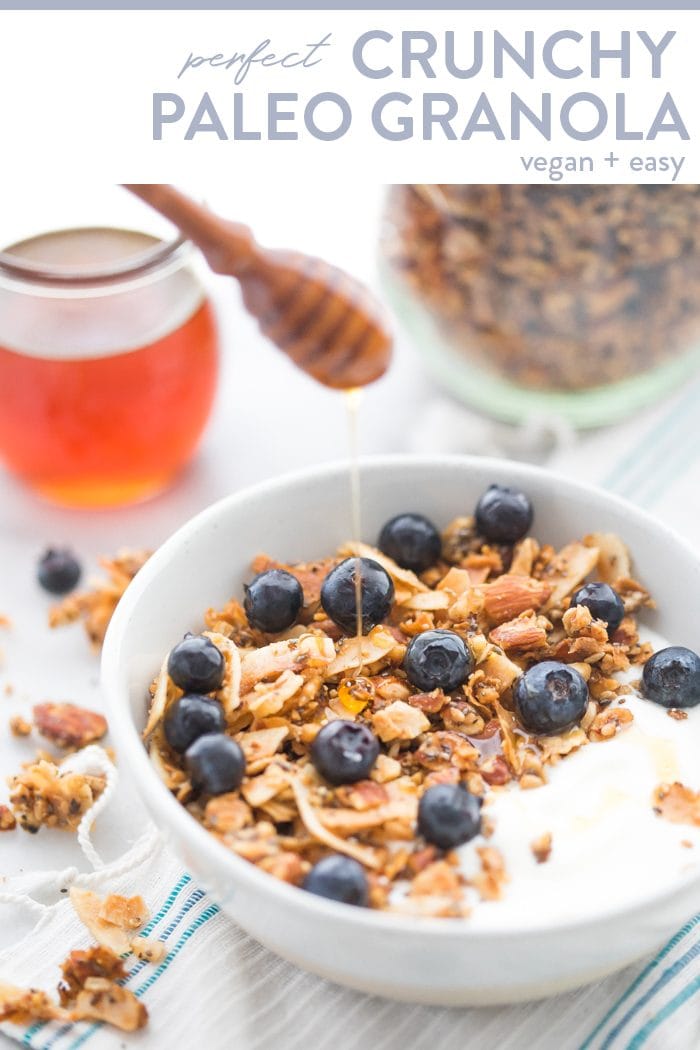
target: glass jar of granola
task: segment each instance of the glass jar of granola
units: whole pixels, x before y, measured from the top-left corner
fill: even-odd
[[[532,416],[558,416],[581,428],[606,424],[653,402],[700,365],[700,187],[628,185],[550,186],[528,185],[396,185],[389,190],[382,244],[384,287],[438,379],[457,397],[499,418],[516,422]]]

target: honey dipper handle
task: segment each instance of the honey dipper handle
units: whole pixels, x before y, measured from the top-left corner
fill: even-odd
[[[173,186],[164,184],[129,184],[124,187],[173,223],[191,241],[201,250],[212,270],[217,273],[238,276],[245,272],[256,259],[256,246],[251,231],[243,224],[231,222],[215,215],[203,205],[190,199]]]

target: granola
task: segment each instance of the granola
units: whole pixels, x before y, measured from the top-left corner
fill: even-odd
[[[185,692],[170,676],[177,647],[167,655],[150,691],[151,704],[144,737],[156,770],[180,802],[228,849],[276,877],[297,886],[309,886],[317,864],[339,854],[361,865],[367,882],[366,902],[372,907],[423,915],[465,917],[476,899],[495,900],[506,893],[509,877],[501,851],[486,841],[494,829],[488,808],[496,792],[541,787],[553,766],[590,744],[610,740],[633,723],[624,675],[647,659],[651,650],[640,644],[635,612],[652,599],[631,576],[630,556],[621,540],[605,533],[573,540],[557,551],[527,535],[514,544],[494,544],[478,534],[473,518],[463,517],[446,526],[440,558],[417,575],[366,543],[344,543],[334,555],[312,563],[285,564],[260,554],[253,563],[254,572],[280,571],[297,579],[303,594],[302,608],[289,628],[273,634],[248,620],[245,607],[233,597],[222,610],[207,611],[201,645],[214,644],[220,655],[220,678],[204,704],[219,701],[226,736],[240,746],[241,773],[236,782],[208,791],[187,751],[170,745],[168,724]],[[322,599],[324,581],[348,557],[370,558],[391,579],[392,597],[384,615],[360,637],[340,629]],[[558,732],[534,732],[523,727],[514,699],[514,685],[547,660],[569,669],[585,692],[585,703],[572,723]],[[477,873],[463,878],[450,847],[437,845],[421,831],[421,803],[431,789],[460,786],[483,803],[478,834],[471,848]],[[457,687],[417,688],[406,670],[406,651],[426,631],[454,636],[465,652],[470,671]],[[320,773],[313,744],[337,721],[375,742],[376,752],[365,773],[337,783]],[[572,594],[591,576],[619,587],[625,613],[612,630],[585,605],[571,605]],[[544,863],[551,850],[551,834],[532,842],[533,861]]]
[[[63,626],[78,621],[82,621],[90,644],[95,650],[101,647],[109,623],[120,598],[133,578],[151,554],[148,550],[124,550],[118,552],[115,556],[102,558],[99,562],[107,575],[106,579],[95,581],[91,590],[76,594],[71,594],[51,609],[49,615],[49,625],[53,628]]]
[[[700,194],[696,186],[582,186],[466,185],[398,185],[391,187],[384,251],[393,272],[412,296],[425,305],[454,352],[529,388],[578,391],[620,381],[668,362],[691,347],[700,330],[700,254]]]
[[[26,764],[22,772],[9,778],[10,801],[14,815],[19,825],[27,831],[35,833],[43,826],[69,830],[75,830],[86,812],[90,809],[104,789],[106,779],[101,775],[93,775],[75,772],[61,772],[61,768],[44,758],[36,762]]]
[[[64,1024],[89,1019],[105,1022],[122,1031],[131,1032],[142,1028],[147,1024],[148,1014],[146,1008],[130,990],[117,983],[127,976],[123,963],[113,952],[99,946],[83,951],[72,951],[61,967],[62,979],[58,985],[59,1003],[54,1002],[46,992],[35,989],[24,989],[0,982],[0,1020],[25,1025],[35,1021],[58,1021]]]

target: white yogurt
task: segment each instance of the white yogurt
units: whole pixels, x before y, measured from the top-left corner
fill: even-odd
[[[492,792],[488,812],[495,822],[495,832],[488,842],[502,852],[510,879],[499,902],[474,901],[474,910],[469,921],[476,929],[492,929],[541,925],[541,921],[579,919],[644,898],[660,888],[671,887],[678,876],[700,868],[700,828],[671,823],[653,813],[652,794],[658,783],[679,780],[697,791],[700,787],[700,707],[688,709],[688,718],[677,722],[663,708],[635,695],[627,697],[626,705],[634,715],[634,723],[611,740],[588,744],[548,769],[549,782],[541,788],[524,791],[515,786]],[[531,843],[547,831],[553,836],[550,859],[539,865],[531,852]],[[459,850],[467,876],[478,869],[477,840]],[[646,629],[639,633],[657,650],[670,644]],[[638,680],[641,668],[635,667],[630,677]]]

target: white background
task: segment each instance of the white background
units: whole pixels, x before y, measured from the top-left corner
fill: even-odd
[[[700,14],[691,12],[513,12],[221,12],[203,11],[73,12],[3,12],[0,39],[0,117],[4,145],[2,179],[7,184],[72,177],[78,167],[86,176],[115,181],[170,181],[212,176],[237,182],[242,176],[266,180],[271,190],[294,180],[384,182],[546,181],[547,175],[524,172],[521,155],[593,155],[597,165],[594,175],[577,176],[580,181],[658,181],[669,176],[635,175],[627,166],[630,156],[687,155],[679,180],[694,182],[700,177],[696,72]],[[505,116],[511,89],[537,109],[542,91],[551,91],[555,103],[573,92],[594,91],[612,100],[616,91],[627,92],[630,129],[647,129],[666,90],[672,92],[691,136],[687,143],[664,133],[654,142],[614,143],[612,117],[604,137],[588,143],[556,138],[549,144],[533,131],[521,142],[496,142],[490,134],[476,134],[470,141],[384,142],[370,128],[370,110],[377,96],[397,89],[419,98],[423,91],[450,92],[463,101],[465,123],[480,92],[485,89],[497,114]],[[381,27],[397,35],[404,29],[423,29],[439,36],[451,28],[464,42],[467,66],[472,30],[500,30],[519,45],[525,27],[534,29],[538,46],[555,29],[601,30],[603,47],[618,47],[620,30],[633,31],[632,78],[620,80],[618,61],[603,61],[603,79],[559,80],[544,72],[534,83],[516,69],[508,80],[494,81],[487,71],[476,80],[457,80],[445,75],[439,51],[435,59],[436,78],[370,80],[359,75],[351,63],[352,43],[365,30]],[[209,90],[226,125],[231,126],[233,73],[204,67],[176,79],[189,52],[212,55],[249,51],[266,38],[278,54],[301,49],[332,31],[334,44],[321,64],[309,69],[254,68],[241,86],[251,128],[260,127],[267,91],[298,92],[301,101],[320,91],[337,91],[350,99],[355,117],[349,134],[337,142],[318,142],[305,135],[302,121],[295,122],[303,137],[298,142],[220,142],[211,135],[185,143],[183,121],[161,142],[151,141],[151,93],[176,91],[185,97],[191,115],[204,90]],[[650,80],[650,57],[633,34],[644,29],[657,41],[670,28],[677,32],[662,60],[662,80]],[[587,43],[562,45],[557,53],[562,63],[587,67]],[[397,42],[385,48],[375,44],[368,54],[380,65],[380,55],[396,61]],[[613,147],[622,160],[613,171],[601,159]]]

